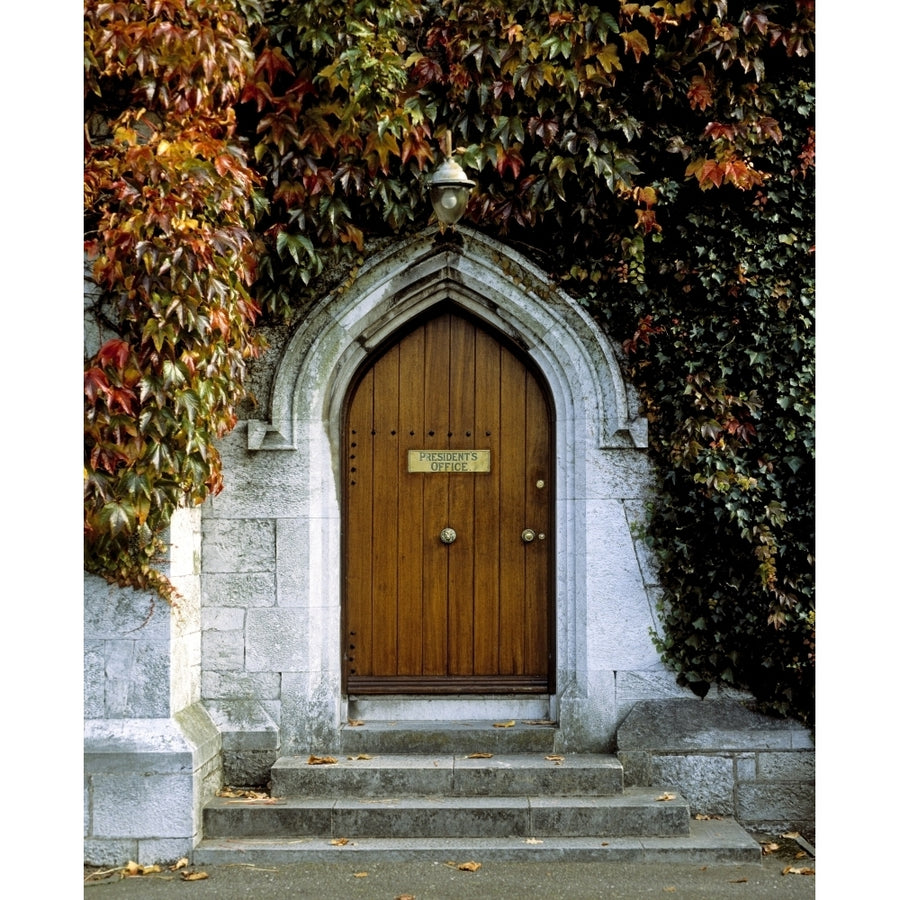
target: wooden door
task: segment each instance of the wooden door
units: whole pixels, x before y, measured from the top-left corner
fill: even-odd
[[[344,498],[344,676],[347,693],[418,693],[545,692],[551,689],[551,601],[552,517],[551,416],[545,391],[529,366],[512,347],[463,314],[447,309],[406,334],[364,370],[352,391],[345,416],[343,444]]]

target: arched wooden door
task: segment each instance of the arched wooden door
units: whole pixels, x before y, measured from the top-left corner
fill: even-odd
[[[553,483],[551,409],[537,376],[513,348],[462,313],[449,307],[403,336],[366,368],[354,386],[346,410],[343,441],[344,503],[344,685],[349,694],[546,692],[552,689],[552,603],[551,592]]]

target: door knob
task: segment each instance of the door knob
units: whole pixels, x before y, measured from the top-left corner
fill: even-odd
[[[440,538],[441,542],[448,545],[453,543],[456,539],[457,535],[454,529],[447,527],[440,532]]]
[[[522,532],[521,537],[523,542],[529,543],[533,541],[536,537],[536,533],[532,529],[528,528]]]

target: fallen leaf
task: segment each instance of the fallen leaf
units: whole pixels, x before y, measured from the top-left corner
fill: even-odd
[[[187,858],[183,857],[176,862],[171,868],[172,871],[176,871],[180,869],[188,866],[189,862]]]
[[[795,831],[791,831],[783,834],[782,833],[781,837],[797,840],[800,836],[799,832]]]
[[[338,759],[330,756],[322,757],[311,755],[308,760],[308,765],[317,765],[336,764]]]
[[[196,881],[208,879],[208,873],[201,871],[195,872],[186,872],[182,873],[182,879],[186,881]]]
[[[368,754],[360,754],[356,756],[348,756],[347,759],[352,761],[353,760],[370,760],[374,758],[374,757]]]
[[[798,851],[794,856],[795,859],[803,859],[808,857],[808,854],[804,851]]]
[[[762,851],[763,855],[767,855],[775,852],[782,848],[778,843],[771,842],[762,845]]]
[[[357,727],[362,726],[366,723],[361,720],[356,720],[350,719],[347,724],[351,727]]]
[[[128,876],[135,876],[141,874],[141,867],[135,861],[128,861],[123,868],[123,875]]]
[[[217,796],[225,798],[265,799],[269,797],[268,793],[257,791],[229,788],[225,788],[217,792]]]
[[[406,894],[396,896],[395,900],[415,900],[414,895]]]
[[[664,892],[674,893],[677,890],[675,886],[667,886],[663,888]]]
[[[723,816],[712,814],[701,814],[699,813],[694,816],[694,818],[699,821],[721,820]]]
[[[493,723],[493,727],[498,728],[507,728],[515,726],[515,720],[510,720],[506,722],[497,722]]]
[[[669,792],[664,792],[663,794],[654,799],[658,801],[671,801],[676,799],[676,794]]]
[[[565,757],[561,755],[549,755],[545,756],[545,760],[552,761],[559,763],[564,761]]]
[[[523,841],[527,844],[538,845],[544,842],[540,839],[532,837],[528,838]]]
[[[465,758],[474,759],[488,759],[493,757],[493,753],[483,753],[478,752],[470,754]]]
[[[731,880],[730,883],[747,883],[748,879],[745,877],[737,879]]]
[[[368,872],[359,872],[353,873],[354,877],[357,878],[361,878],[368,877]]]
[[[149,865],[147,866],[143,866],[142,869],[141,874],[145,875],[150,874],[162,872],[161,866],[157,865]]]
[[[331,845],[339,846],[343,846],[349,843],[349,839],[345,838],[337,838],[339,839],[334,839],[330,841]]]
[[[468,871],[472,872],[476,871],[481,868],[481,863],[473,861],[469,861],[458,865],[457,869],[461,871]]]
[[[815,870],[809,867],[805,867],[799,868],[789,866],[782,870],[782,875],[790,874],[809,875],[815,875]]]
[[[603,841],[605,842],[601,842],[601,846],[609,846],[609,842]]]

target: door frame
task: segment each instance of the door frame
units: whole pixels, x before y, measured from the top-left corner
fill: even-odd
[[[358,690],[353,693],[377,696],[395,695],[431,696],[444,694],[461,695],[490,695],[554,694],[556,689],[556,614],[557,593],[555,538],[556,534],[556,491],[557,477],[555,451],[557,445],[555,404],[544,374],[526,351],[475,312],[448,298],[433,303],[382,338],[360,362],[347,384],[341,404],[339,447],[341,464],[340,474],[341,496],[341,646],[342,650],[341,683],[342,695],[348,696],[348,668],[343,649],[347,643],[347,616],[345,562],[350,550],[347,529],[347,497],[345,491],[348,460],[344,452],[350,401],[361,380],[385,353],[428,321],[445,313],[451,313],[468,320],[502,345],[522,363],[540,388],[546,409],[549,436],[548,467],[550,473],[549,519],[547,541],[547,597],[546,601],[548,656],[546,681],[533,679],[530,685],[522,678],[507,676],[441,676],[389,677],[381,685],[373,679],[369,690]]]
[[[251,420],[235,437],[246,442],[243,449],[228,450],[227,470],[237,472],[257,471],[266,484],[285,486],[275,495],[284,510],[272,522],[278,549],[273,575],[277,587],[276,608],[291,608],[264,618],[292,620],[299,630],[292,639],[290,659],[271,669],[281,683],[275,702],[282,753],[302,753],[310,747],[337,746],[348,703],[341,689],[340,455],[341,413],[350,380],[368,354],[399,327],[446,298],[477,315],[522,348],[544,375],[556,412],[556,697],[559,713],[559,746],[571,750],[612,746],[619,710],[631,702],[621,687],[633,673],[633,690],[667,677],[649,634],[656,629],[654,588],[632,527],[653,492],[654,477],[647,455],[647,420],[640,415],[637,394],[624,380],[617,349],[583,308],[522,254],[467,228],[458,228],[459,244],[441,243],[434,228],[392,244],[317,303],[281,345],[274,334],[275,374],[260,398],[269,410],[269,420]]]

